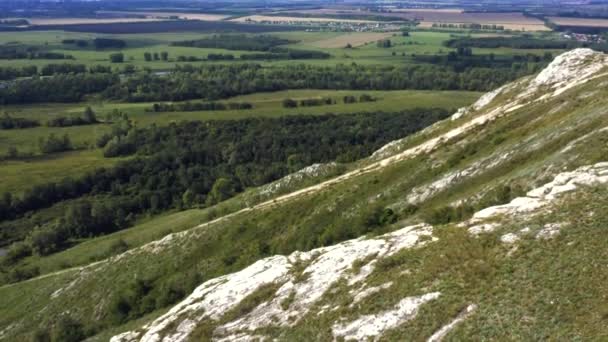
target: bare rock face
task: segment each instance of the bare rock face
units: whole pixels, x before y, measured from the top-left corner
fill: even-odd
[[[289,256],[275,256],[263,259],[238,272],[208,281],[201,285],[187,298],[158,319],[143,327],[142,331],[129,332],[113,337],[112,342],[131,341],[185,341],[199,322],[205,319],[217,320],[225,313],[234,308],[245,298],[265,285],[273,284],[280,285],[272,298],[261,304],[248,314],[232,322],[227,323],[217,329],[218,338],[226,338],[230,340],[243,337],[243,332],[270,326],[288,326],[297,322],[317,302],[336,281],[346,278],[353,283],[361,283],[373,271],[376,258],[389,256],[405,248],[412,248],[433,240],[431,227],[427,225],[415,225],[372,239],[359,239],[347,241],[330,247],[319,248],[308,252],[295,252]],[[363,260],[368,262],[356,273],[352,272],[354,263]],[[303,270],[298,270],[302,265],[306,265]]]
[[[599,76],[599,72],[608,65],[608,58],[605,54],[586,48],[580,48],[569,51],[558,56],[542,71],[533,79],[524,95],[529,95],[542,88],[550,88],[554,92],[549,92],[540,98],[552,97],[560,94],[569,89],[588,81],[593,78]]]

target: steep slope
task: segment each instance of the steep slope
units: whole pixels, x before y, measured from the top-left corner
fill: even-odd
[[[243,199],[244,207],[205,224],[95,264],[0,289],[0,339],[26,338],[37,327],[52,327],[58,316],[69,315],[99,333],[96,339],[105,340],[115,333],[114,341],[241,340],[267,336],[287,340],[316,340],[378,338],[397,340],[457,338],[565,339],[606,336],[605,313],[592,301],[604,291],[608,273],[604,269],[576,268],[574,264],[594,265],[594,259],[604,255],[601,244],[607,240],[599,229],[608,219],[600,208],[608,202],[608,192],[597,185],[607,183],[608,137],[606,56],[584,48],[563,54],[539,75],[514,82],[482,97],[476,104],[413,136],[389,144],[339,176],[287,194],[279,182]],[[184,294],[186,281],[200,286],[168,312],[154,309],[154,303]]]

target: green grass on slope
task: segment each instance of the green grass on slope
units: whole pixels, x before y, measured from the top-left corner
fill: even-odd
[[[394,225],[381,225],[374,221],[376,209],[399,206],[414,187],[436,179],[457,168],[464,168],[489,155],[490,151],[513,151],[507,161],[470,178],[464,177],[460,183],[428,202],[419,204],[421,213],[450,203],[455,199],[468,199],[510,181],[521,181],[523,186],[532,186],[544,172],[545,162],[553,162],[554,172],[586,162],[594,162],[607,155],[606,142],[593,136],[568,152],[561,152],[576,137],[586,136],[589,130],[606,126],[605,117],[598,108],[603,108],[607,97],[600,93],[580,99],[598,87],[600,79],[551,101],[523,108],[478,129],[456,142],[451,142],[427,155],[393,164],[381,170],[359,176],[334,185],[322,191],[297,198],[265,209],[245,212],[204,228],[192,230],[156,251],[135,253],[92,268],[80,275],[70,273],[0,289],[0,318],[0,327],[17,320],[25,324],[11,333],[26,334],[35,326],[52,324],[52,318],[69,308],[84,326],[99,332],[167,306],[172,301],[165,301],[174,292],[185,294],[204,281],[240,269],[263,257],[327,245],[366,234],[377,234],[398,228],[418,218],[409,216],[413,210],[396,210],[402,221]],[[383,301],[377,296],[379,304],[390,306],[404,296],[429,292],[434,288],[441,291],[446,299],[430,304],[411,325],[413,330],[399,329],[400,340],[425,336],[451,319],[458,311],[473,301],[503,316],[509,313],[510,308],[500,306],[499,295],[490,287],[511,274],[503,262],[509,252],[491,236],[477,240],[454,228],[438,228],[440,242],[420,250],[409,251],[379,270],[403,283]],[[135,278],[147,282],[149,290],[134,303],[126,318],[117,314],[116,299],[129,295],[136,284]],[[52,300],[38,302],[22,299],[23,305],[3,299],[21,288],[26,298],[47,297],[58,288],[66,286],[76,279],[75,284]],[[293,330],[294,339],[314,339],[315,334],[327,334],[328,319],[324,324],[316,323]],[[508,339],[508,330],[493,330],[498,324],[474,331],[489,338]],[[538,322],[537,328],[558,339],[556,320]],[[581,205],[605,205],[608,201],[603,194],[581,201]],[[408,269],[425,271],[414,277],[401,277],[399,268],[401,264]],[[514,325],[515,336],[534,337],[523,327]],[[528,311],[516,308],[510,319],[521,319]],[[373,301],[360,312],[371,312],[380,308]],[[582,216],[586,209],[569,211],[572,217]],[[582,283],[588,274],[582,273],[571,280]],[[534,241],[530,244],[543,248],[551,244]],[[563,101],[568,103],[562,110],[552,111]],[[588,151],[585,146],[599,146],[601,151]],[[534,260],[535,247],[525,259]],[[551,274],[545,274],[541,280],[552,281]],[[603,213],[597,225],[606,224]],[[575,335],[579,325],[570,325]],[[542,313],[532,312],[538,318],[545,317]],[[594,226],[580,225],[581,231]],[[517,161],[518,166],[509,164],[509,160]],[[339,311],[354,316],[355,312]],[[44,314],[32,314],[44,309]],[[522,282],[511,287],[525,286]],[[571,324],[566,315],[564,322]],[[569,249],[573,254],[581,251]]]
[[[606,226],[608,222],[608,212],[602,209],[608,204],[608,191],[603,188],[594,188],[573,194],[554,208],[555,214],[544,215],[527,222],[517,222],[529,225],[535,231],[545,223],[566,222],[559,237],[549,241],[535,239],[533,234],[525,235],[516,247],[499,242],[499,236],[507,230],[520,230],[522,225],[508,225],[495,233],[474,237],[461,228],[450,226],[434,230],[439,240],[421,249],[406,250],[379,262],[376,271],[368,278],[367,286],[377,286],[392,281],[392,286],[364,300],[353,308],[348,307],[353,300],[345,283],[339,284],[295,327],[284,329],[271,329],[263,332],[282,341],[297,340],[332,340],[331,327],[336,320],[343,319],[347,322],[366,314],[372,314],[390,309],[404,297],[438,291],[442,293],[438,299],[423,305],[417,317],[384,335],[380,341],[410,341],[423,340],[443,326],[449,323],[469,304],[478,304],[478,310],[448,336],[447,341],[480,340],[603,340],[608,338],[608,316],[604,298],[608,288],[608,271],[602,262],[608,258]],[[340,305],[340,309],[318,316],[319,309],[325,305]]]

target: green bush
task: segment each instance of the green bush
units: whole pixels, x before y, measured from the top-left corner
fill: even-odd
[[[77,342],[82,341],[86,336],[82,324],[69,316],[64,315],[60,317],[60,318],[53,329],[52,338],[52,342]]]

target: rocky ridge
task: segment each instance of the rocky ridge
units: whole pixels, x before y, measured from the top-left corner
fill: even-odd
[[[272,296],[243,316],[221,324],[213,332],[214,339],[220,341],[246,341],[265,338],[259,332],[265,329],[279,326],[288,327],[296,323],[323,301],[324,296],[339,282],[346,282],[355,301],[393,286],[390,282],[380,286],[367,286],[366,279],[374,272],[377,262],[404,249],[421,248],[438,240],[433,231],[438,228],[422,224],[405,227],[392,233],[369,239],[361,238],[305,252],[295,252],[288,256],[275,256],[261,260],[241,271],[205,282],[187,298],[162,316],[139,329],[114,336],[113,342],[135,341],[185,341],[196,329],[197,325],[206,320],[221,321],[223,314],[237,307],[244,299],[267,286],[276,286]],[[534,78],[528,78],[500,88],[485,95],[471,107],[461,110],[452,117],[452,121],[467,121],[441,135],[415,146],[400,150],[408,140],[394,142],[377,151],[372,158],[380,160],[370,170],[389,165],[410,156],[428,153],[448,141],[530,104],[560,95],[601,75],[607,64],[606,56],[587,49],[577,49],[557,57],[553,63]],[[608,163],[602,162],[558,174],[549,182],[506,204],[489,207],[474,213],[473,218],[459,225],[473,235],[493,232],[501,227],[500,220],[512,217],[531,216],[538,214],[565,194],[590,186],[608,183]],[[362,315],[353,321],[335,321],[331,332],[335,338],[355,339],[378,338],[386,331],[394,328],[415,317],[420,307],[441,297],[441,292],[425,292],[422,288],[420,295],[405,297],[392,308],[372,314]],[[476,312],[479,304],[470,305],[451,321],[429,337],[428,341],[439,341],[449,334],[451,330]],[[564,225],[552,222],[536,233],[537,239],[550,239],[558,234]],[[455,176],[446,175],[443,180],[434,183],[431,188],[420,187],[419,192],[426,197],[439,188],[449,187]],[[530,233],[527,227],[518,232],[505,234],[499,239],[505,244],[517,244],[521,235]],[[518,95],[509,102],[494,104],[494,99],[520,88]],[[324,306],[321,312],[335,310],[332,306]],[[541,91],[546,94],[538,96]]]

